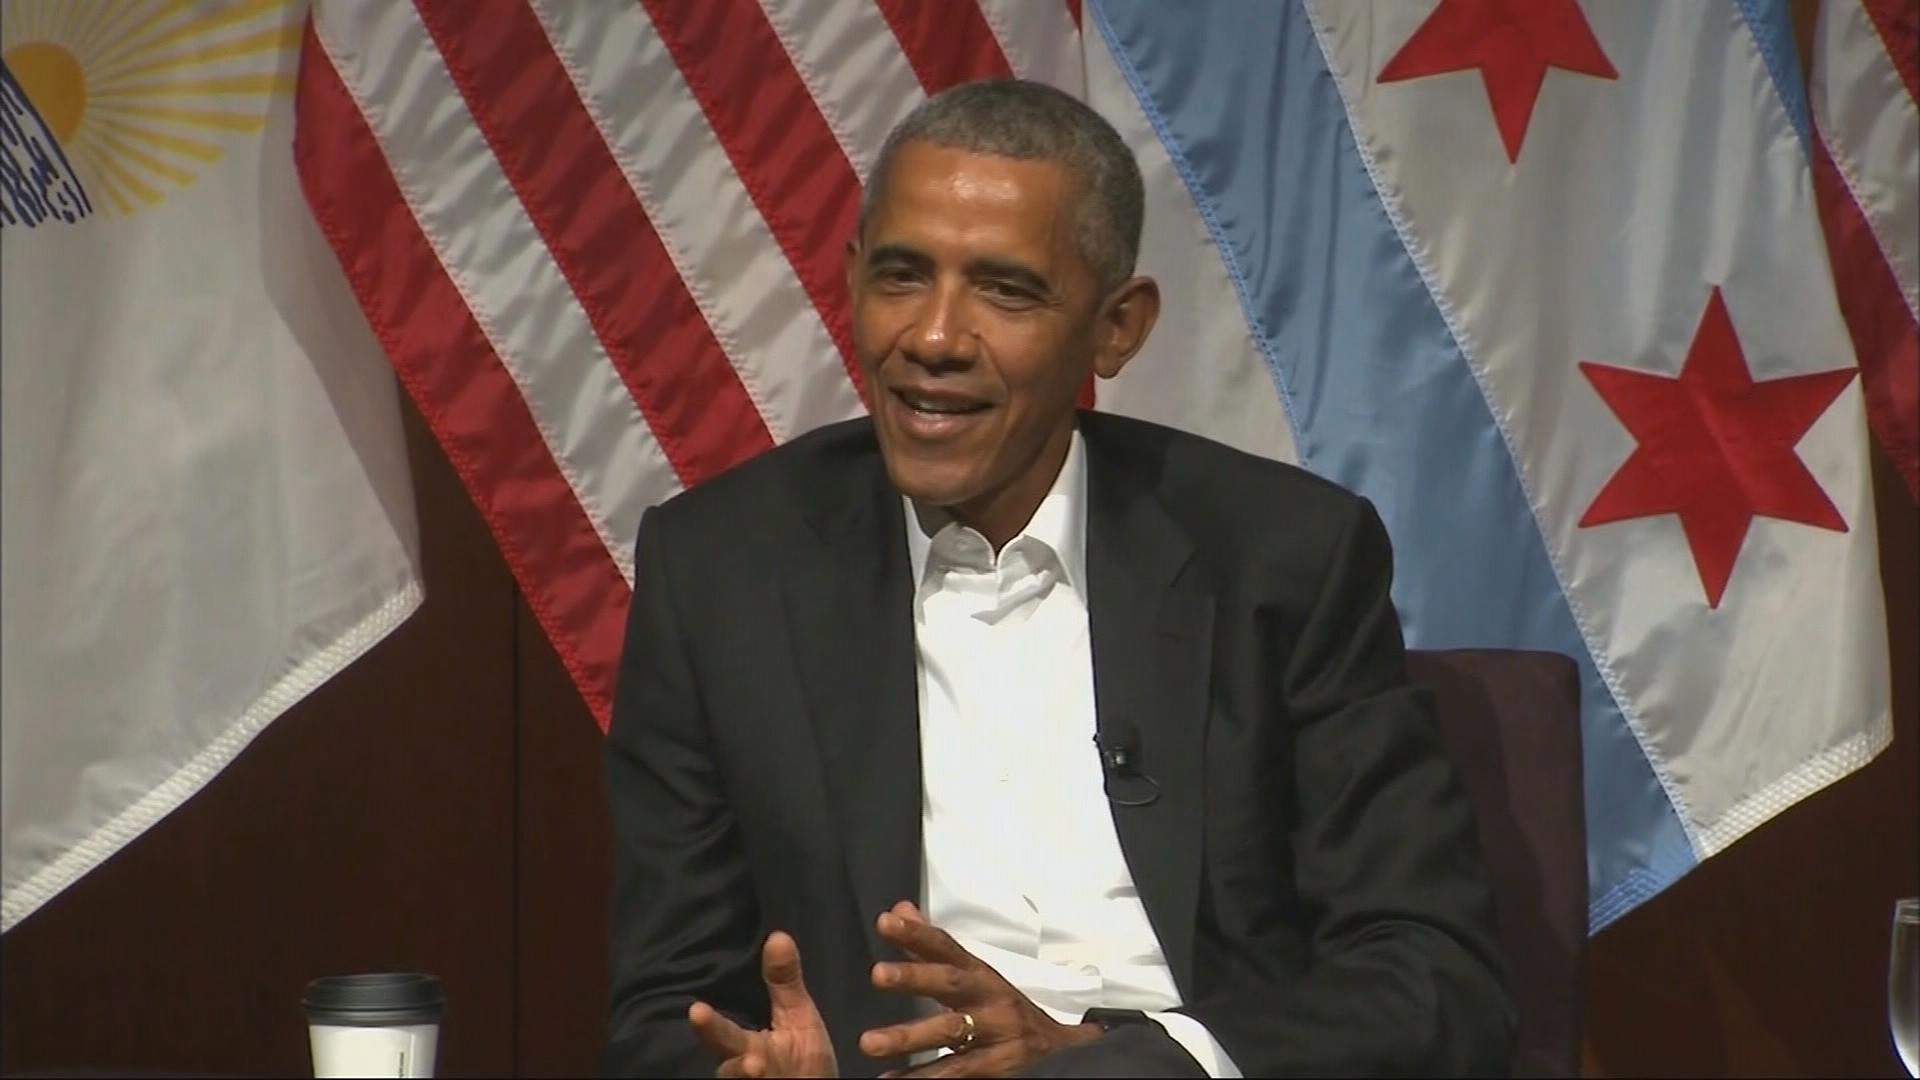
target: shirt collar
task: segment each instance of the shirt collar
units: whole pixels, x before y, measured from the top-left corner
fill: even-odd
[[[1085,558],[1086,470],[1083,438],[1076,426],[1071,436],[1068,452],[1052,486],[1025,527],[1007,546],[1024,537],[1042,544],[1054,554],[1070,587],[1083,590]],[[943,508],[921,507],[902,494],[912,580],[916,587],[924,582],[934,537],[949,529],[964,529]]]

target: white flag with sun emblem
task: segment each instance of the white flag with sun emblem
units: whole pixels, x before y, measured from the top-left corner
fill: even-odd
[[[263,0],[187,3],[152,0],[0,0],[0,358],[0,477],[5,485],[0,550],[0,929],[9,928],[199,789],[268,722],[383,637],[419,604],[414,512],[393,376],[304,204],[291,160],[292,93],[305,5]]]

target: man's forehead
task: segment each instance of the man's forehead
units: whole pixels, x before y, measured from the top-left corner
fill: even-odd
[[[1019,158],[914,140],[899,147],[889,165],[880,196],[884,199],[901,189],[920,190],[952,186],[985,193],[1017,194],[1050,199],[1071,197],[1074,186],[1069,169],[1058,161],[1041,158]]]
[[[889,232],[914,230],[917,226],[954,225],[1003,228],[1031,233],[1032,240],[1048,242],[1065,237],[1061,228],[1075,194],[1071,175],[1060,163],[1043,159],[1020,159],[914,141],[901,147],[894,157],[874,209],[874,220]]]

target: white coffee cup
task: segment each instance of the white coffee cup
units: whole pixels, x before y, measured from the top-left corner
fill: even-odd
[[[311,982],[302,1003],[307,1017],[315,1077],[432,1077],[434,1072],[438,1033],[444,1000],[439,981],[428,974],[378,973],[322,977]]]

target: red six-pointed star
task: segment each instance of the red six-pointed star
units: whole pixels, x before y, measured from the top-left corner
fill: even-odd
[[[1713,289],[1678,379],[1583,361],[1580,369],[1639,444],[1599,492],[1578,523],[1584,527],[1667,513],[1678,514],[1710,605],[1717,609],[1753,516],[1759,515],[1845,532],[1846,522],[1796,453],[1795,446],[1855,375],[1853,368],[1754,382],[1719,288]]]
[[[1612,79],[1618,77],[1575,0],[1444,0],[1379,72],[1378,81],[1384,83],[1472,69],[1480,71],[1510,163],[1517,160],[1547,69],[1551,67]]]

